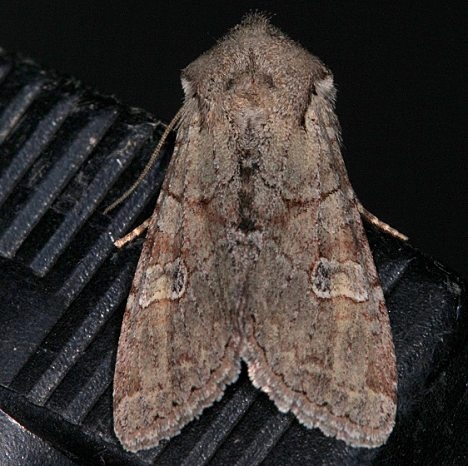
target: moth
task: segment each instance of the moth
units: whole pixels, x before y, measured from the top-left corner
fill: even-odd
[[[388,231],[395,232],[363,209],[350,185],[340,151],[340,129],[334,110],[335,91],[332,75],[322,62],[283,34],[260,14],[247,17],[217,44],[181,72],[185,99],[177,118],[177,137],[174,152],[148,231],[126,307],[118,349],[114,382],[114,430],[126,451],[148,449],[173,436],[222,396],[226,386],[237,379],[243,360],[253,385],[266,393],[281,412],[292,412],[300,423],[358,447],[376,447],[386,442],[395,423],[397,378],[394,347],[385,302],[361,219],[362,215]]]

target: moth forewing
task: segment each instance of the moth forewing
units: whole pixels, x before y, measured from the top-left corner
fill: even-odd
[[[134,451],[155,446],[163,439],[172,437],[223,394],[225,386],[237,379],[241,359],[246,361],[253,385],[266,392],[281,411],[292,411],[300,422],[355,446],[374,447],[385,442],[393,427],[396,407],[396,380],[395,357],[388,316],[369,246],[361,223],[359,205],[348,180],[339,145],[339,128],[333,107],[335,92],[330,71],[317,59],[284,35],[260,15],[248,17],[219,43],[183,71],[183,85],[186,97],[179,126],[175,151],[147,235],[127,305],[119,343],[114,384],[114,428],[124,448]]]

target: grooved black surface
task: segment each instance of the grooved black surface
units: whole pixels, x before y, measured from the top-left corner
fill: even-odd
[[[143,239],[139,239],[118,252],[112,243],[151,212],[168,157],[158,164],[127,201],[106,217],[101,212],[136,179],[160,136],[163,126],[143,111],[126,108],[113,99],[95,93],[74,80],[45,72],[29,60],[0,53],[0,265],[2,272],[0,287],[0,408],[4,410],[0,443],[10,448],[0,448],[0,464],[20,465],[25,443],[44,460],[41,464],[219,465],[358,464],[465,464],[468,460],[467,414],[468,410],[467,388],[468,376],[467,318],[463,281],[411,247],[371,228],[367,230],[387,300],[397,353],[399,377],[398,422],[388,444],[376,450],[355,449],[299,425],[293,416],[279,413],[265,395],[251,386],[244,369],[238,381],[227,389],[224,397],[172,440],[150,450],[131,455],[122,450],[112,431],[112,380],[115,354],[123,310]],[[9,415],[31,432],[18,436]]]

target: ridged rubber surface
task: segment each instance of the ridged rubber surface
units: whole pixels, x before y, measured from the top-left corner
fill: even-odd
[[[224,398],[183,430],[182,434],[152,450],[132,454],[124,452],[112,432],[112,376],[122,314],[143,239],[139,239],[118,252],[112,243],[150,214],[160,187],[169,154],[156,166],[128,200],[106,217],[101,212],[137,178],[162,132],[163,126],[146,112],[128,108],[81,85],[73,79],[46,72],[32,62],[0,51],[0,269],[0,408],[5,412],[0,433],[0,446],[8,442],[8,451],[0,447],[0,464],[19,465],[26,445],[41,458],[51,458],[42,464],[216,465],[363,464],[462,464],[467,457],[467,319],[462,280],[411,247],[370,228],[367,229],[388,304],[396,348],[399,373],[399,398],[397,426],[389,442],[378,450],[355,449],[299,425],[293,416],[279,413],[266,396],[251,386],[244,369],[238,381],[227,389]],[[19,427],[12,419],[20,423],[28,434],[13,435]]]

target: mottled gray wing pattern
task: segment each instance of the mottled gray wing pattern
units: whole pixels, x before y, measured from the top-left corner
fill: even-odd
[[[255,385],[267,393],[281,411],[292,411],[301,422],[310,427],[319,427],[324,433],[345,440],[349,445],[371,447],[384,443],[393,428],[396,406],[396,374],[393,344],[386,307],[373,260],[357,209],[357,202],[348,180],[340,152],[338,130],[330,100],[319,95],[312,98],[305,119],[305,130],[294,133],[282,173],[281,191],[275,191],[265,185],[269,197],[276,197],[276,203],[283,204],[288,214],[281,217],[281,224],[264,233],[262,249],[255,267],[249,277],[244,322],[245,343],[241,353],[249,367],[249,374]],[[322,85],[332,87],[331,81]]]
[[[225,385],[236,379],[240,369],[238,348],[240,335],[233,327],[218,276],[207,276],[206,270],[212,270],[214,265],[209,262],[226,261],[218,254],[220,238],[217,219],[208,219],[202,206],[213,194],[214,186],[206,187],[207,170],[213,170],[212,148],[213,142],[209,134],[199,130],[197,116],[192,115],[190,121],[184,121],[179,129],[175,152],[151,223],[137,269],[124,317],[118,350],[114,383],[114,429],[121,443],[128,451],[136,451],[156,446],[162,438],[170,438],[222,395]]]

